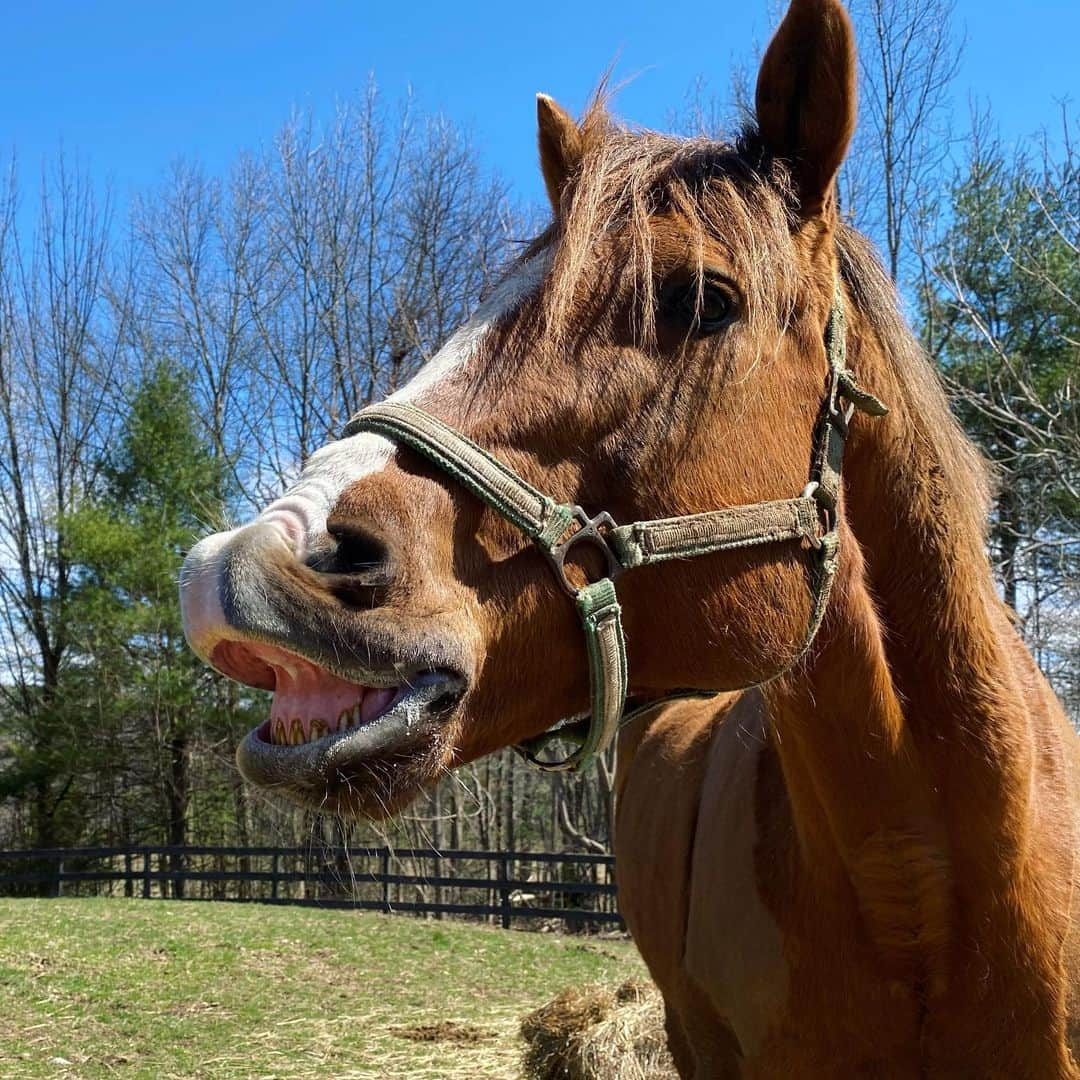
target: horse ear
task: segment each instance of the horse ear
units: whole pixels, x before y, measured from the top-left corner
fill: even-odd
[[[790,162],[803,217],[820,214],[832,195],[835,179],[853,134],[856,111],[856,57],[853,31],[848,15],[839,0],[792,0],[784,19],[764,55],[756,86],[756,113],[761,136],[771,153]]]
[[[580,164],[583,154],[583,141],[580,129],[570,115],[564,110],[548,95],[537,94],[538,137],[540,164],[549,198],[556,217],[561,213],[561,198],[567,182]]]

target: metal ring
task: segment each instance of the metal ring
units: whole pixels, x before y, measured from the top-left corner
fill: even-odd
[[[604,556],[607,564],[607,572],[604,577],[615,579],[625,568],[599,528],[604,527],[610,529],[616,528],[616,523],[609,513],[603,511],[591,519],[579,505],[572,507],[579,528],[560,544],[541,548],[551,564],[562,588],[572,597],[577,597],[579,590],[566,577],[565,560],[570,548],[579,543],[587,543],[598,548]]]

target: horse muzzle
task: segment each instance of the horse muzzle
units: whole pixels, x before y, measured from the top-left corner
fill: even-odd
[[[358,812],[373,816],[391,809],[384,795],[375,796],[370,783],[379,769],[427,755],[464,692],[464,680],[448,672],[436,671],[421,674],[396,690],[382,689],[387,698],[370,718],[347,718],[340,713],[338,730],[328,730],[329,724],[320,718],[292,717],[288,722],[273,716],[248,733],[237,749],[237,765],[247,781],[283,794],[300,803],[343,812]],[[364,707],[358,704],[351,717],[357,717]]]
[[[274,692],[269,717],[246,735],[236,754],[244,778],[301,802],[335,811],[379,816],[393,809],[391,792],[414,787],[435,775],[453,751],[453,716],[469,685],[470,660],[447,618],[415,616],[382,601],[393,584],[378,566],[360,574],[324,573],[296,557],[290,534],[275,522],[260,521],[234,532],[209,538],[192,549],[180,578],[185,631],[194,650],[210,665],[240,683]]]

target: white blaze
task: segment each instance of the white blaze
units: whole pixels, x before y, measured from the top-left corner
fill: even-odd
[[[311,455],[298,480],[283,497],[266,508],[257,520],[278,522],[285,530],[297,555],[302,556],[304,538],[322,534],[328,514],[344,490],[357,480],[381,470],[392,458],[396,448],[391,440],[370,432],[362,433],[329,443]],[[408,383],[390,396],[389,400],[419,402],[428,400],[475,356],[491,327],[539,288],[548,267],[549,260],[546,254],[530,260],[500,282],[472,316],[415,375]]]
[[[310,538],[322,536],[328,514],[344,490],[359,479],[382,470],[397,450],[393,442],[373,433],[365,432],[329,443],[311,455],[296,483],[279,499],[270,504],[251,524],[273,524],[298,559],[303,557]],[[550,261],[546,254],[530,260],[504,279],[471,317],[391,400],[420,402],[429,399],[475,356],[490,328],[539,288]],[[191,645],[206,658],[226,625],[218,591],[221,557],[238,529],[206,537],[190,551],[181,573],[181,601],[185,627]]]

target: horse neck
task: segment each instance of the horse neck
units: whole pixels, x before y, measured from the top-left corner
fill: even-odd
[[[1022,854],[1035,745],[1023,692],[1037,676],[996,595],[974,514],[958,500],[975,486],[955,475],[964,462],[941,445],[934,415],[927,415],[919,394],[890,368],[883,350],[876,350],[873,386],[891,405],[890,415],[875,422],[858,416],[845,465],[846,530],[842,540],[842,572],[830,611],[810,660],[801,671],[766,691],[778,736],[777,743],[799,836],[819,867],[833,866],[847,880],[885,894],[877,908],[888,913],[891,888],[912,889],[932,906],[940,902],[942,874],[959,859],[1006,876]],[[864,344],[858,370],[870,371],[871,347]]]

